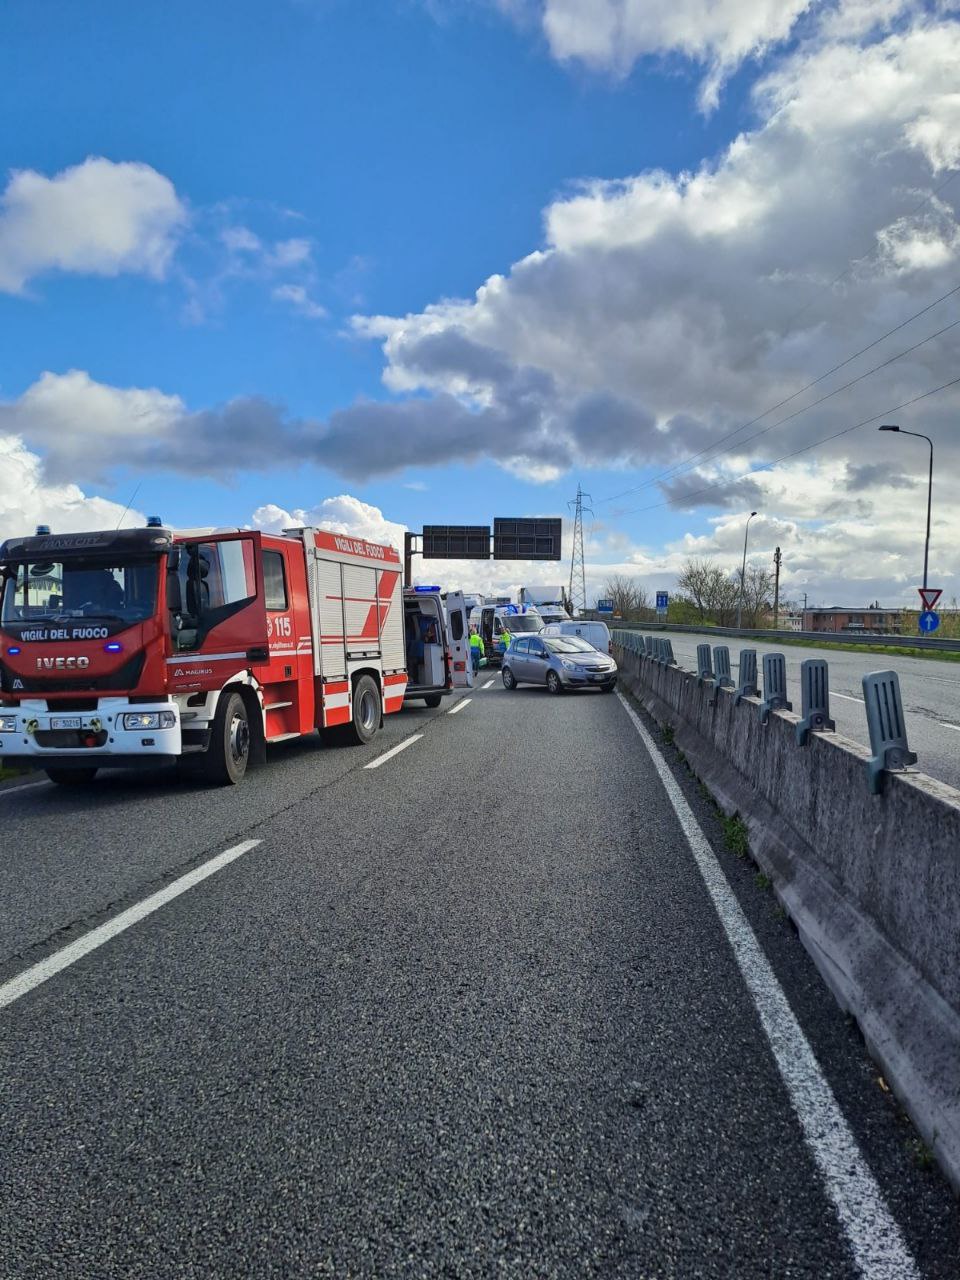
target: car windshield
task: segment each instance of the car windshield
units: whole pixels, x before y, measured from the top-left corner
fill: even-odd
[[[520,633],[538,633],[542,628],[542,621],[538,616],[526,614],[522,615],[512,615],[501,619],[501,626],[512,634]]]
[[[594,647],[579,637],[573,636],[569,637],[545,637],[544,642],[551,652],[560,654],[579,653],[594,653],[598,652]]]
[[[11,567],[16,575],[8,578],[3,595],[2,626],[20,628],[86,619],[127,624],[144,620],[153,614],[156,604],[158,566],[155,560],[121,561],[114,557],[92,559],[74,558],[23,563]]]

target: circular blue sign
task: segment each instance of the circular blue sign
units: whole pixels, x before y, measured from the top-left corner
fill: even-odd
[[[940,624],[940,618],[939,614],[933,611],[925,611],[920,615],[919,622],[919,626],[920,630],[926,633],[930,633],[936,630]]]

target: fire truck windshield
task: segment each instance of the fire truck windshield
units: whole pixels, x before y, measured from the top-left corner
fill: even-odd
[[[75,557],[10,565],[3,593],[2,624],[4,628],[21,629],[39,624],[44,626],[81,619],[92,619],[126,626],[149,618],[156,609],[158,566],[156,559],[131,561],[111,556],[95,558]]]

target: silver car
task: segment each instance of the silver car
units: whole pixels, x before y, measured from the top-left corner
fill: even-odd
[[[551,693],[558,694],[569,688],[595,687],[609,693],[616,687],[617,667],[614,660],[579,637],[566,635],[524,635],[513,639],[502,663],[502,678],[505,689],[512,690],[520,683],[544,684]]]

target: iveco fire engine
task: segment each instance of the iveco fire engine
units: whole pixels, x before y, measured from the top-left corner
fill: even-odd
[[[263,761],[266,745],[318,730],[366,744],[388,714],[401,710],[409,686],[404,620],[416,606],[403,599],[400,558],[395,548],[308,527],[273,536],[241,529],[172,532],[153,517],[146,528],[58,535],[41,527],[33,537],[12,538],[0,545],[0,758],[40,766],[55,783],[85,783],[102,767],[178,762],[216,783],[237,783],[250,763]],[[469,680],[466,641],[449,649],[446,630],[426,638],[443,649],[441,662],[428,647],[409,695],[429,699]],[[451,631],[466,632],[465,611]]]

